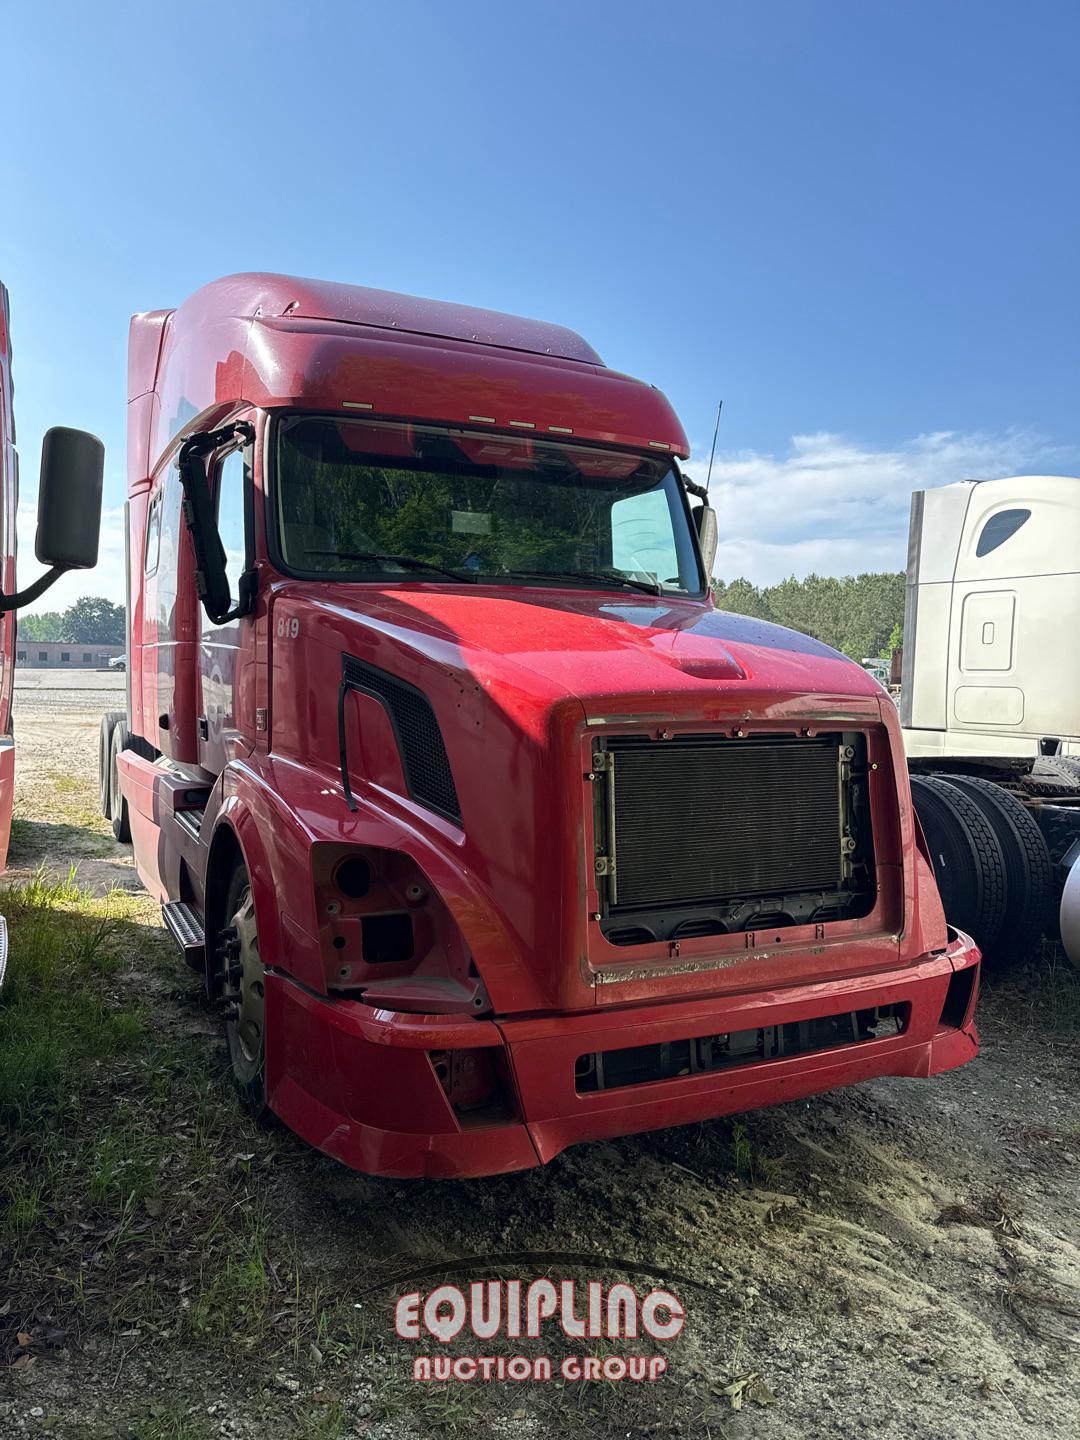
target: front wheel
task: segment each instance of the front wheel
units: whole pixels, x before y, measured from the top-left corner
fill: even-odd
[[[130,843],[131,837],[127,802],[122,792],[119,775],[118,758],[125,747],[128,736],[126,723],[118,721],[113,728],[109,751],[109,815],[114,836],[119,843]]]
[[[226,894],[224,909],[225,923],[219,935],[214,957],[219,967],[220,992],[226,1003],[226,1035],[232,1072],[243,1109],[257,1119],[268,1115],[265,1092],[265,970],[261,959],[253,898],[248,873],[243,863],[238,861],[232,873]]]

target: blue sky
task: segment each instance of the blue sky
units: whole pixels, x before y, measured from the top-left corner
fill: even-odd
[[[283,4],[38,4],[7,7],[0,28],[3,51],[0,275],[11,291],[24,500],[33,500],[41,432],[55,422],[92,428],[107,442],[107,518],[100,571],[67,579],[41,605],[49,607],[83,592],[123,595],[117,510],[125,490],[126,330],[131,311],[175,305],[206,279],[240,269],[270,269],[364,283],[543,317],[578,328],[612,365],[656,382],[673,400],[700,455],[707,454],[717,397],[726,401],[715,481],[722,534],[718,571],[754,577],[901,566],[911,486],[1026,469],[1079,474],[1080,8],[1073,0],[875,3],[853,0],[485,2],[466,0]],[[36,573],[25,529],[21,579]]]

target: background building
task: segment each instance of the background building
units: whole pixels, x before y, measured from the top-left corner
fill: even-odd
[[[107,666],[110,659],[124,652],[124,646],[117,644],[83,643],[63,641],[35,641],[19,639],[16,650],[16,665],[27,668],[101,668]]]

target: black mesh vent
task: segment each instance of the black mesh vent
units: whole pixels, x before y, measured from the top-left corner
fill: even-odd
[[[733,741],[711,737],[666,743],[631,743],[610,747],[614,771],[614,841],[619,907],[678,904],[711,897],[747,897],[839,886],[841,879],[841,826],[837,736],[809,741]]]
[[[455,820],[461,820],[459,801],[442,735],[430,702],[420,690],[395,676],[350,656],[343,656],[343,686],[369,694],[381,702],[389,715],[395,731],[409,794],[416,801]]]

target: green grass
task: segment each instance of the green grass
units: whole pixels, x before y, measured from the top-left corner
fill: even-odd
[[[372,1377],[371,1400],[371,1418],[377,1422],[392,1426],[408,1424],[420,1433],[453,1434],[476,1429],[480,1401],[483,1391],[480,1387],[453,1382],[413,1382],[408,1366],[400,1364],[394,1367],[376,1368]]]
[[[271,1321],[293,1281],[282,1261],[271,1262],[262,1205],[249,1162],[235,1162],[238,1151],[270,1163],[275,1142],[239,1115],[207,1039],[161,1017],[164,990],[187,974],[158,926],[145,923],[153,908],[144,897],[117,891],[100,898],[80,889],[72,876],[57,880],[41,872],[24,885],[0,888],[0,909],[9,921],[10,953],[7,983],[0,993],[0,1183],[0,1314],[8,1306],[2,1326],[33,1332],[44,1316],[71,1333],[88,1326],[145,1331],[144,1344],[178,1337],[193,1344],[260,1344],[273,1354],[301,1341],[291,1329]]]
[[[1042,1019],[1051,1029],[1063,1034],[1080,1034],[1080,971],[1070,963],[1059,947],[1048,948],[1049,952],[1036,967],[1034,985],[1029,999],[1033,1017]]]
[[[1021,970],[997,976],[984,976],[981,1003],[987,1009],[996,1004],[1014,1007],[1014,1014],[1030,1029],[1067,1045],[1073,1044],[1080,1033],[1080,969],[1071,964],[1060,944],[1045,939],[1029,965]]]
[[[8,917],[11,951],[7,983],[0,995],[0,1129],[19,1131],[33,1125],[54,1126],[79,1090],[78,1074],[91,1064],[131,1053],[140,1042],[145,1022],[139,1009],[107,994],[101,983],[119,964],[113,944],[117,922],[107,913],[113,897],[99,903],[84,899],[72,880],[53,881],[40,874],[22,888],[6,887],[0,895],[0,911]]]

